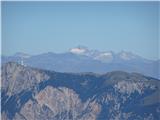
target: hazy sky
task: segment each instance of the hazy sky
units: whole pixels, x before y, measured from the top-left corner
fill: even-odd
[[[158,32],[158,27],[160,27],[158,20],[159,11],[158,8],[158,2],[2,2],[2,54],[6,55],[10,55],[19,52],[25,52],[31,54],[37,54],[45,52],[65,52],[70,48],[74,47],[78,45],[83,45],[88,47],[91,49],[96,49],[104,51],[111,50],[118,52],[122,50],[129,51],[150,59],[154,59],[158,58],[158,47],[159,43]]]

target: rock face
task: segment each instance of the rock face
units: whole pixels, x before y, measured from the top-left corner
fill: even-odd
[[[49,78],[49,76],[45,74],[45,73],[35,69],[34,70],[31,68],[22,66],[15,63],[10,62],[8,63],[3,65],[2,68],[2,89],[6,91],[7,91],[7,95],[11,96],[15,94],[17,94],[21,92],[26,89],[30,89],[36,85],[44,80],[50,79]]]
[[[160,120],[160,81],[156,79],[149,77],[144,76],[140,74],[134,73],[128,73],[120,71],[111,72],[106,74],[101,75],[92,73],[83,73],[79,74],[71,73],[62,73],[36,69],[28,67],[23,66],[16,63],[8,63],[2,66],[2,83],[1,92],[2,90],[1,101],[2,110],[1,112],[2,120],[136,120]]]
[[[43,119],[51,120],[55,119],[55,120],[59,119],[60,120],[64,119],[65,120],[70,120],[68,119],[77,120],[75,119],[84,120],[95,120],[97,116],[100,112],[100,105],[97,104],[97,103],[90,101],[85,102],[87,103],[82,103],[80,99],[76,93],[72,90],[64,87],[56,88],[54,88],[50,86],[47,87],[35,96],[36,104],[34,101],[30,100],[26,103],[25,104],[23,108],[21,109],[20,114],[21,114],[28,120],[36,120],[34,119],[41,120],[45,120]],[[85,113],[86,109],[88,111],[87,114]]]

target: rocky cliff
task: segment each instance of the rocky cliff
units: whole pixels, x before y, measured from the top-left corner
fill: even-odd
[[[136,120],[156,120],[160,119],[160,81],[156,79],[139,74],[135,73],[129,73],[118,71],[107,73],[102,75],[93,73],[62,73],[56,72],[37,69],[20,65],[16,63],[10,62],[2,66],[2,73],[1,100],[2,112],[1,110],[2,120]]]

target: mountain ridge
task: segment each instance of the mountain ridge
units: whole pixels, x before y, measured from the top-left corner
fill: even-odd
[[[113,120],[117,119],[122,120],[132,120],[137,119],[141,120],[145,118],[149,120],[156,120],[160,118],[159,113],[160,107],[159,98],[153,94],[160,94],[160,84],[159,80],[139,74],[132,73],[128,73],[121,71],[110,72],[102,75],[91,73],[83,74],[67,73],[63,73],[33,68],[15,63],[10,62],[3,65],[2,70],[2,111],[2,120],[20,120],[32,120],[30,119],[38,120],[45,120],[43,119],[52,120],[70,119],[73,120],[101,120],[106,119]],[[11,95],[10,93],[10,88],[14,88]],[[16,84],[10,82],[14,80]],[[26,79],[21,80],[22,76]],[[28,84],[30,80],[32,84]],[[13,76],[15,77],[8,77]]]
[[[37,55],[29,55],[24,53],[20,53],[12,56],[2,56],[2,65],[3,63],[12,62],[22,63],[28,66],[44,69],[56,71],[61,72],[76,72],[74,73],[83,72],[91,72],[105,74],[103,73],[113,71],[117,70],[129,72],[135,72],[150,76],[157,78],[160,78],[160,74],[159,67],[160,63],[158,59],[158,61],[150,60],[146,59],[132,53],[123,51],[119,53],[115,53],[111,51],[107,52],[103,52],[95,50],[89,50],[88,48],[84,47],[78,47],[70,49],[70,51],[63,53],[54,53],[52,52],[44,53]],[[81,48],[83,52],[77,54],[77,53],[74,52],[78,50],[81,50]]]

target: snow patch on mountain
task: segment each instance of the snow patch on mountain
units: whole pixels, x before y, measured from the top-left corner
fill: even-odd
[[[69,50],[71,53],[76,54],[84,54],[88,51],[87,47],[81,46],[77,46],[79,47],[72,48]]]
[[[139,56],[132,54],[134,53],[128,52],[123,51],[119,53],[119,57],[124,60],[131,60],[137,58]]]
[[[109,62],[113,60],[113,56],[112,52],[103,52],[94,57],[95,60],[100,60],[102,62]]]

